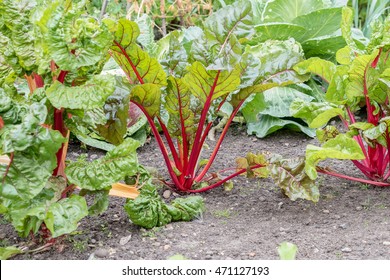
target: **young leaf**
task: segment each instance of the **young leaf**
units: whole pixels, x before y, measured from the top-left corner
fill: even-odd
[[[280,244],[278,248],[278,253],[281,260],[295,260],[297,252],[298,252],[298,248],[295,244],[287,242],[284,242]]]
[[[247,176],[249,178],[266,178],[268,175],[268,171],[267,167],[268,163],[264,155],[262,154],[258,154],[248,153],[246,157],[244,158],[240,158],[236,159],[237,167],[237,169],[244,169],[248,170],[246,172],[241,175],[243,175]],[[260,164],[261,165],[260,167],[253,169],[250,168]]]
[[[58,202],[51,205],[48,210],[46,218],[44,220],[47,227],[51,232],[53,238],[66,234],[70,233],[77,229],[77,225],[79,221],[83,218],[88,215],[88,208],[85,199],[81,197],[76,195],[72,195],[71,197],[63,199]]]
[[[108,96],[109,96],[115,91],[115,79],[111,76],[94,76],[83,85],[79,86],[68,87],[57,81],[52,84],[46,91],[47,96],[53,106],[57,108],[80,109],[89,110],[101,107],[103,106]]]
[[[314,202],[318,202],[319,198],[319,192],[317,184],[305,173],[305,162],[303,158],[298,158],[285,160],[276,159],[272,160],[269,166],[270,174],[273,179],[281,188],[283,193],[291,199],[291,200],[302,199],[310,200]]]

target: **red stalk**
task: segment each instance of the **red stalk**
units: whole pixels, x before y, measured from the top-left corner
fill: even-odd
[[[247,172],[247,169],[242,169],[228,176],[222,180],[217,182],[217,183],[211,185],[200,189],[192,190],[188,190],[188,192],[194,193],[198,193],[213,189],[219,186],[233,178],[237,176],[246,172]],[[249,168],[252,170],[262,167],[264,167],[264,165],[260,164],[258,164]]]
[[[186,178],[188,178],[193,179],[196,166],[197,163],[199,158],[201,149],[200,142],[204,126],[206,121],[207,115],[208,112],[211,105],[212,99],[213,94],[217,85],[220,73],[219,69],[216,76],[215,76],[213,84],[209,94],[207,97],[204,107],[202,110],[201,116],[198,127],[195,137],[194,144],[192,148],[188,166],[186,172],[185,170]],[[190,188],[192,184],[188,187],[187,185],[188,190]]]
[[[205,166],[202,171],[195,179],[196,183],[203,179],[209,169],[214,161],[216,156],[225,137],[229,127],[241,106],[245,100],[244,98],[238,105],[232,113],[224,127],[224,128],[216,144],[208,162]]]
[[[144,114],[145,115],[152,130],[152,132],[156,139],[164,158],[165,163],[168,169],[169,174],[174,183],[177,187],[179,189],[184,191],[185,190],[182,185],[179,181],[175,172],[174,171],[170,161],[168,153],[163,141],[155,125],[153,120],[147,112],[144,107],[137,103],[133,101],[133,102]]]
[[[35,83],[37,88],[40,88],[44,86],[44,82],[41,76],[35,73],[34,72],[34,77]]]
[[[167,128],[163,122],[158,116],[157,119],[163,131],[163,133],[166,139],[171,152],[173,158],[177,169],[182,170],[182,165],[179,158],[173,142],[171,137],[169,133]]]
[[[321,169],[317,169],[317,172],[324,174],[333,176],[348,180],[354,181],[366,184],[369,184],[382,187],[386,187],[390,186],[390,183],[378,182],[370,180],[360,179],[362,178],[357,178],[341,174],[335,172],[327,171]]]

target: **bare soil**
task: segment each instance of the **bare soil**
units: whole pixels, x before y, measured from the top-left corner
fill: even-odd
[[[295,243],[299,249],[296,259],[390,259],[390,188],[372,187],[336,178],[322,176],[319,181],[321,197],[317,204],[301,200],[293,202],[283,195],[279,189],[270,179],[260,180],[249,180],[243,177],[234,179],[234,188],[231,192],[218,188],[202,194],[207,208],[202,217],[194,221],[173,223],[161,228],[146,230],[132,224],[123,209],[124,199],[111,198],[109,209],[102,215],[95,217],[87,217],[81,222],[77,232],[64,238],[60,244],[43,253],[18,255],[16,259],[164,259],[179,253],[189,259],[278,259],[277,246],[284,241]],[[263,139],[247,136],[243,127],[237,125],[232,127],[223,143],[213,169],[218,170],[234,165],[236,157],[245,155],[248,151],[257,152],[264,151],[281,154],[286,157],[293,157],[304,154],[306,145],[316,141],[301,134],[283,130]],[[166,174],[161,155],[153,138],[151,141],[139,150],[139,160],[144,165],[156,167],[162,174]],[[0,219],[0,234],[1,246],[8,245],[21,244],[26,241],[19,238],[10,226]],[[331,162],[334,169],[350,175],[358,175],[350,163]],[[69,154],[72,158],[84,151],[78,146],[72,146]],[[101,156],[101,152],[95,149],[88,149],[88,153],[91,158]]]

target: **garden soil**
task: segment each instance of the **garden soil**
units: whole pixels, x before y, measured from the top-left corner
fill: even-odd
[[[191,222],[176,222],[160,228],[145,230],[131,223],[123,209],[124,199],[111,197],[109,209],[102,215],[83,219],[75,233],[65,237],[54,246],[43,252],[19,255],[14,259],[112,259],[116,260],[167,259],[178,254],[188,259],[278,259],[277,246],[285,241],[298,245],[297,259],[390,259],[390,188],[373,187],[332,177],[320,176],[319,182],[321,195],[318,203],[300,200],[290,201],[270,179],[247,179],[243,177],[234,179],[234,188],[230,191],[219,188],[201,194],[205,200],[206,210],[201,217]],[[223,143],[213,169],[218,170],[233,166],[237,157],[244,156],[249,152],[267,152],[280,154],[287,158],[304,155],[306,144],[316,144],[316,140],[310,139],[302,134],[283,130],[275,133],[264,139],[246,135],[245,127],[236,124],[231,129]],[[153,138],[139,150],[139,159],[142,164],[156,168],[162,176],[166,176],[164,164],[156,143]],[[10,225],[1,217],[0,230],[1,245],[16,245],[23,246],[26,241],[18,237]],[[103,154],[99,150],[93,149],[84,150],[75,144],[70,146],[69,157],[76,158],[78,154],[87,152],[90,159],[95,159]],[[350,162],[328,162],[335,170],[351,175],[358,175]],[[168,200],[174,198],[176,194],[162,188],[161,192]],[[214,143],[209,141],[210,147]]]

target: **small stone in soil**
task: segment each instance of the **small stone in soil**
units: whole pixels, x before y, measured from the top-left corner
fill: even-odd
[[[162,244],[159,242],[155,242],[151,245],[158,247]]]
[[[123,246],[127,244],[130,240],[132,236],[133,235],[129,235],[121,238],[119,243],[120,243],[121,246]]]
[[[383,245],[388,246],[390,246],[390,241],[385,241],[384,240]]]
[[[345,253],[349,253],[352,252],[352,249],[348,247],[346,247],[340,250]]]
[[[170,190],[165,190],[163,193],[163,197],[166,199],[170,198],[170,197],[172,193]]]
[[[334,218],[336,219],[340,219],[342,217],[338,215],[335,215]]]
[[[251,257],[255,257],[256,255],[256,253],[254,252],[250,252],[248,255]]]
[[[166,245],[164,245],[163,249],[165,250],[169,250],[171,246],[168,244]]]
[[[361,206],[357,206],[356,209],[357,211],[361,211],[363,208]]]
[[[338,226],[342,229],[346,229],[347,227],[347,225],[345,224],[341,224]]]
[[[97,249],[94,254],[96,257],[103,258],[107,257],[109,255],[109,251],[108,250],[104,248],[99,248],[101,249]]]
[[[330,211],[325,209],[324,211],[323,209],[323,213],[328,214],[330,213]]]
[[[284,203],[283,202],[279,202],[278,205],[278,209],[281,209]]]

